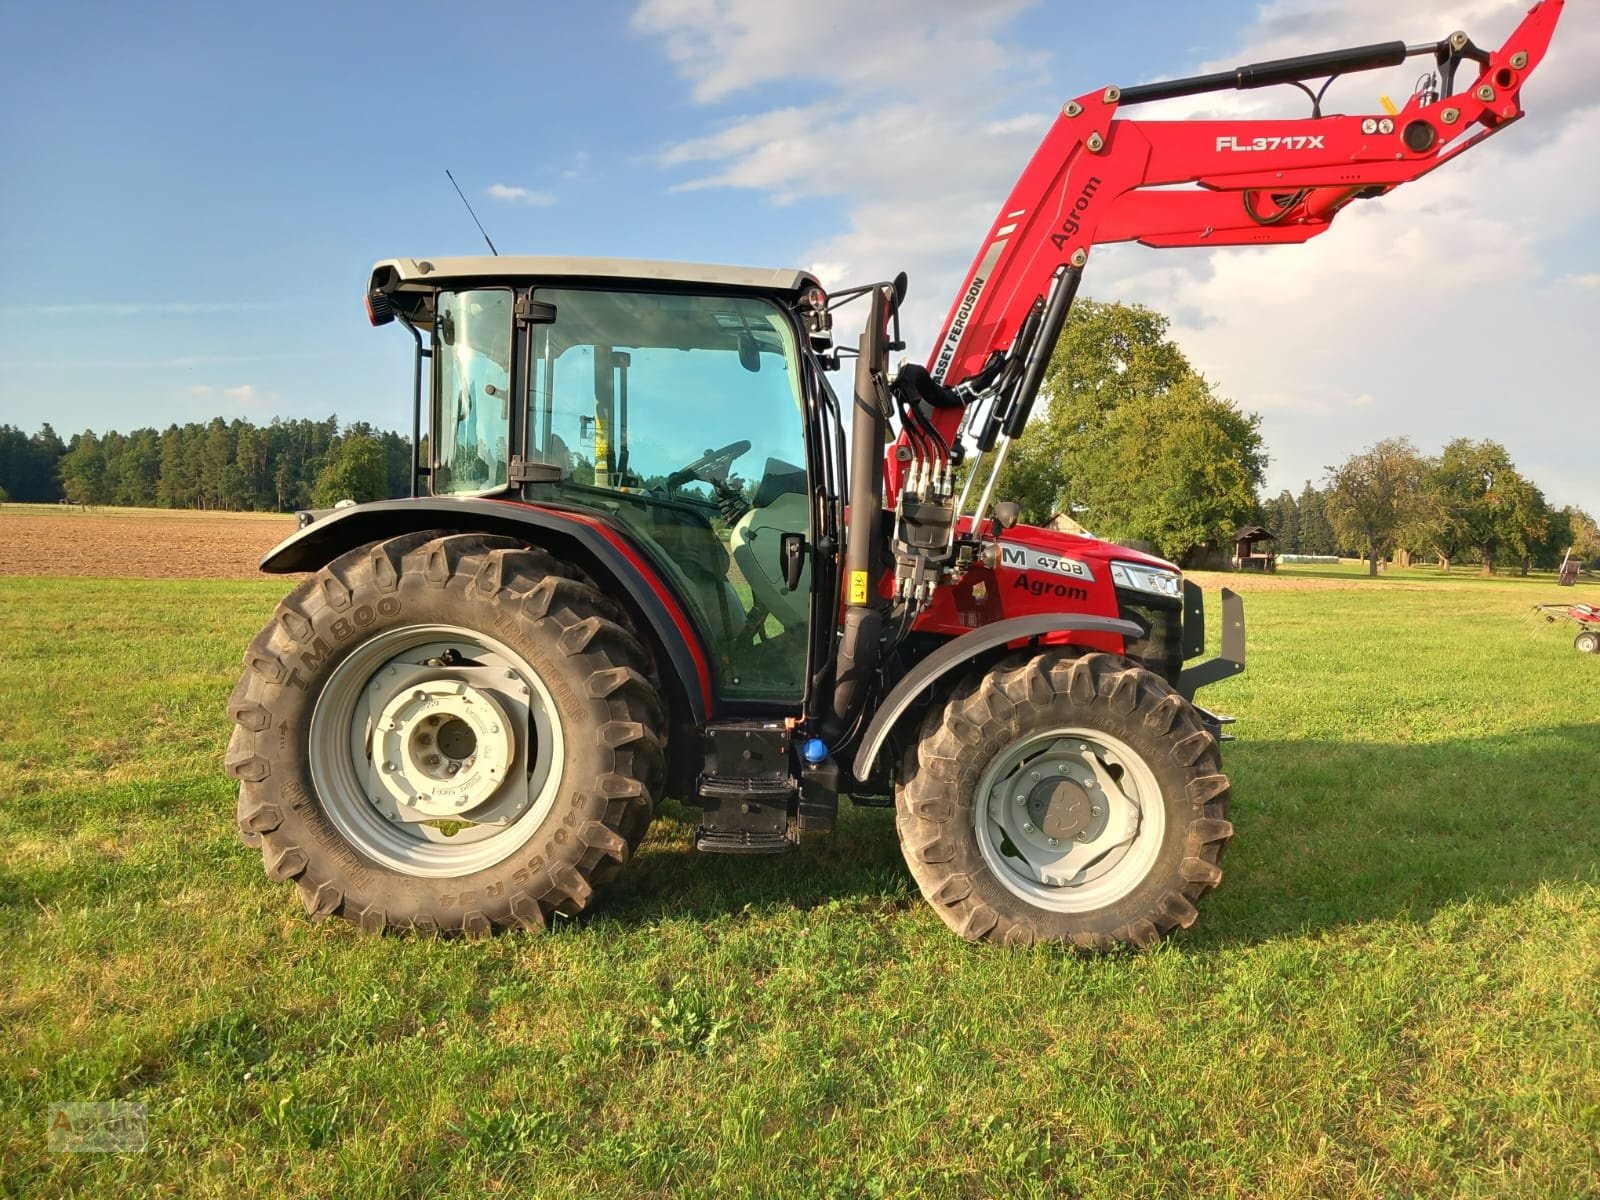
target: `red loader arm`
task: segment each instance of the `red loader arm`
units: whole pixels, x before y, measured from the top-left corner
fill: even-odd
[[[977,436],[979,452],[989,450],[1001,428],[1009,438],[1020,433],[1043,369],[1023,371],[1023,360],[1049,356],[1094,244],[1133,240],[1154,247],[1299,243],[1323,233],[1351,200],[1377,197],[1437,168],[1523,116],[1519,90],[1546,54],[1565,0],[1540,0],[1501,50],[1483,52],[1462,32],[1440,42],[1411,46],[1396,42],[1248,66],[1215,75],[1091,93],[1066,104],[1006,201],[963,284],[927,365],[935,382],[969,385],[964,400],[1010,385],[1011,399],[996,395],[986,433]],[[1435,60],[1438,85],[1423,85],[1398,114],[1320,115],[1320,96],[1311,117],[1285,120],[1136,121],[1120,111],[1138,103],[1223,90],[1289,84],[1310,92],[1301,81],[1393,66],[1420,55]],[[947,401],[929,415],[946,442],[954,438],[963,414]],[[891,496],[900,489],[905,432],[888,461]],[[1458,91],[1456,72],[1469,61],[1479,69],[1475,83]]]

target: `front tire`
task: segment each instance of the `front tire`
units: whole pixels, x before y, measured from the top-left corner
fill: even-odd
[[[663,773],[661,704],[646,674],[649,659],[613,604],[557,561],[510,539],[433,531],[373,543],[342,556],[298,586],[252,643],[228,709],[235,724],[226,767],[240,782],[238,822],[242,840],[260,849],[269,878],[294,881],[309,914],[342,916],[371,933],[389,929],[483,934],[500,927],[544,928],[552,912],[579,913],[631,855],[649,824]]]
[[[897,803],[897,826],[906,861],[923,894],[947,925],[967,939],[1014,944],[1053,940],[1100,951],[1124,944],[1146,946],[1197,918],[1196,902],[1222,879],[1218,862],[1233,830],[1226,818],[1230,791],[1213,735],[1204,729],[1193,707],[1159,677],[1114,655],[1052,648],[1010,657],[959,687],[945,705],[931,709],[910,755]]]

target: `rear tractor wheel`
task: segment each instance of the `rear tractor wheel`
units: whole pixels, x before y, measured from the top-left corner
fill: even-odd
[[[260,848],[269,878],[294,881],[309,914],[342,916],[363,928],[486,933],[497,927],[543,928],[552,912],[577,913],[632,854],[650,821],[662,774],[662,708],[646,674],[647,656],[609,600],[549,556],[509,539],[434,531],[383,541],[349,552],[298,586],[252,643],[228,709],[235,724],[226,766],[240,782],[238,824],[243,840]]]
[[[960,686],[946,704],[930,710],[911,754],[897,806],[897,825],[907,862],[924,895],[950,927],[970,940],[1022,943],[1055,940],[1098,951],[1125,944],[1145,946],[1196,920],[1196,902],[1222,879],[1218,862],[1233,830],[1226,818],[1230,783],[1221,772],[1217,743],[1188,702],[1157,676],[1116,656],[1054,648],[1011,657]]]
[[[1589,654],[1600,654],[1600,632],[1586,630],[1579,633],[1575,639],[1574,644],[1575,648],[1581,652]]]

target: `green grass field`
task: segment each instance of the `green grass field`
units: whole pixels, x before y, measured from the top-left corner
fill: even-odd
[[[696,856],[691,811],[668,804],[642,852],[591,915],[546,935],[463,942],[365,938],[341,923],[314,924],[235,839],[223,708],[243,647],[278,599],[282,584],[0,578],[0,1019],[4,1025],[0,1193],[39,1196],[1038,1196],[1586,1196],[1600,1189],[1600,659],[1573,651],[1570,632],[1535,637],[1520,618],[1531,602],[1575,597],[1542,582],[1400,571],[1370,584],[1348,569],[1302,569],[1308,589],[1249,593],[1250,672],[1210,693],[1211,704],[1242,719],[1228,752],[1237,836],[1194,931],[1149,953],[1104,957],[968,946],[947,932],[908,882],[887,811],[847,809],[837,834],[779,862]],[[148,1105],[151,1141],[140,1155],[57,1154],[45,1149],[50,1102],[118,1099]]]

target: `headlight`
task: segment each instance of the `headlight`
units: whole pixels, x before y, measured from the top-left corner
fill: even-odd
[[[1119,587],[1181,600],[1182,592],[1181,575],[1176,572],[1139,564],[1113,561],[1110,566],[1113,582]]]

